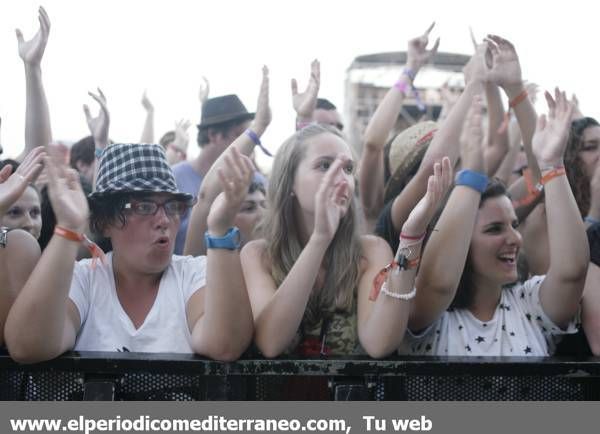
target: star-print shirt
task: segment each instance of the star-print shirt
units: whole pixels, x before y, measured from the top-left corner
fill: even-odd
[[[408,331],[398,352],[404,355],[469,356],[547,356],[553,354],[559,335],[576,333],[575,317],[565,329],[558,328],[544,312],[540,302],[539,290],[545,276],[535,276],[528,281],[503,289],[500,301],[492,319],[488,321],[480,321],[468,309],[455,309],[446,311],[441,317],[429,327],[417,335]]]

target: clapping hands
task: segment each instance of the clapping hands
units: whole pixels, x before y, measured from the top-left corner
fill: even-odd
[[[411,236],[419,236],[424,233],[445,195],[452,184],[453,180],[453,172],[450,161],[448,157],[444,157],[442,161],[434,164],[434,173],[428,179],[427,191],[411,212],[402,228],[402,232]]]
[[[541,169],[562,165],[564,154],[566,147],[573,111],[575,106],[572,100],[568,100],[565,92],[557,88],[555,89],[555,100],[547,91],[545,94],[549,109],[549,116],[542,115],[538,118],[536,130],[532,140],[532,148],[535,156]]]
[[[223,192],[219,194],[212,205],[207,220],[207,224],[209,232],[214,235],[223,235],[234,223],[235,218],[247,194],[254,175],[254,167],[250,158],[240,153],[238,149],[234,147],[230,147],[225,152],[224,163],[218,170],[218,174]]]

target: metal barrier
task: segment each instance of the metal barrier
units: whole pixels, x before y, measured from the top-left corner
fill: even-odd
[[[335,358],[319,359],[244,359],[231,363],[216,362],[192,355],[170,354],[73,352],[51,361],[33,365],[18,365],[4,351],[0,356],[0,400],[331,400],[600,400],[600,358],[573,359],[559,358],[399,357],[384,360]]]

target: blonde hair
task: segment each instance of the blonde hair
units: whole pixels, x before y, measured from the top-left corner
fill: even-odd
[[[261,232],[268,244],[267,252],[271,263],[271,274],[277,286],[281,284],[302,252],[303,248],[298,229],[298,223],[295,219],[295,209],[300,205],[292,194],[296,172],[300,163],[305,157],[307,145],[312,138],[322,134],[331,134],[343,138],[335,128],[323,125],[310,125],[296,133],[283,143],[278,151],[273,164],[267,195],[268,206],[266,215],[261,225]],[[326,276],[323,288],[319,291],[314,291],[310,296],[303,321],[311,325],[317,324],[320,320],[336,311],[348,312],[353,308],[354,294],[358,284],[362,251],[357,228],[356,199],[352,197],[348,211],[341,220],[335,235],[324,256]]]

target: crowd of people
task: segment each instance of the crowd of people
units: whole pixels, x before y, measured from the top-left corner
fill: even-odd
[[[364,133],[359,156],[344,137],[344,123],[334,103],[319,97],[321,66],[314,60],[304,92],[292,79],[292,106],[297,115],[296,128],[277,150],[268,175],[254,163],[254,152],[272,153],[260,140],[271,123],[269,71],[264,67],[255,113],[249,111],[236,95],[209,97],[208,81],[201,91],[202,113],[197,129],[198,158],[187,159],[189,122],[181,120],[155,143],[152,102],[144,95],[142,103],[147,115],[139,143],[119,143],[109,139],[110,113],[106,97],[100,89],[89,94],[100,108],[96,116],[83,106],[90,133],[68,149],[54,144],[41,70],[42,57],[51,32],[48,14],[40,7],[38,32],[29,41],[17,30],[18,52],[25,66],[26,90],[25,148],[17,157],[0,161],[0,342],[17,362],[32,363],[52,359],[69,350],[194,353],[217,360],[233,361],[247,352],[270,358],[286,355],[321,357],[359,355],[381,358],[394,355],[548,356],[571,344],[571,352],[600,355],[600,124],[580,112],[577,100],[558,88],[544,94],[549,112],[538,115],[533,104],[537,88],[524,81],[516,46],[498,35],[474,43],[474,53],[464,68],[465,87],[459,95],[448,96],[439,120],[423,119],[397,134],[393,129],[421,68],[435,59],[440,39],[430,45],[432,27],[408,42],[406,64],[397,81],[381,100]]]

